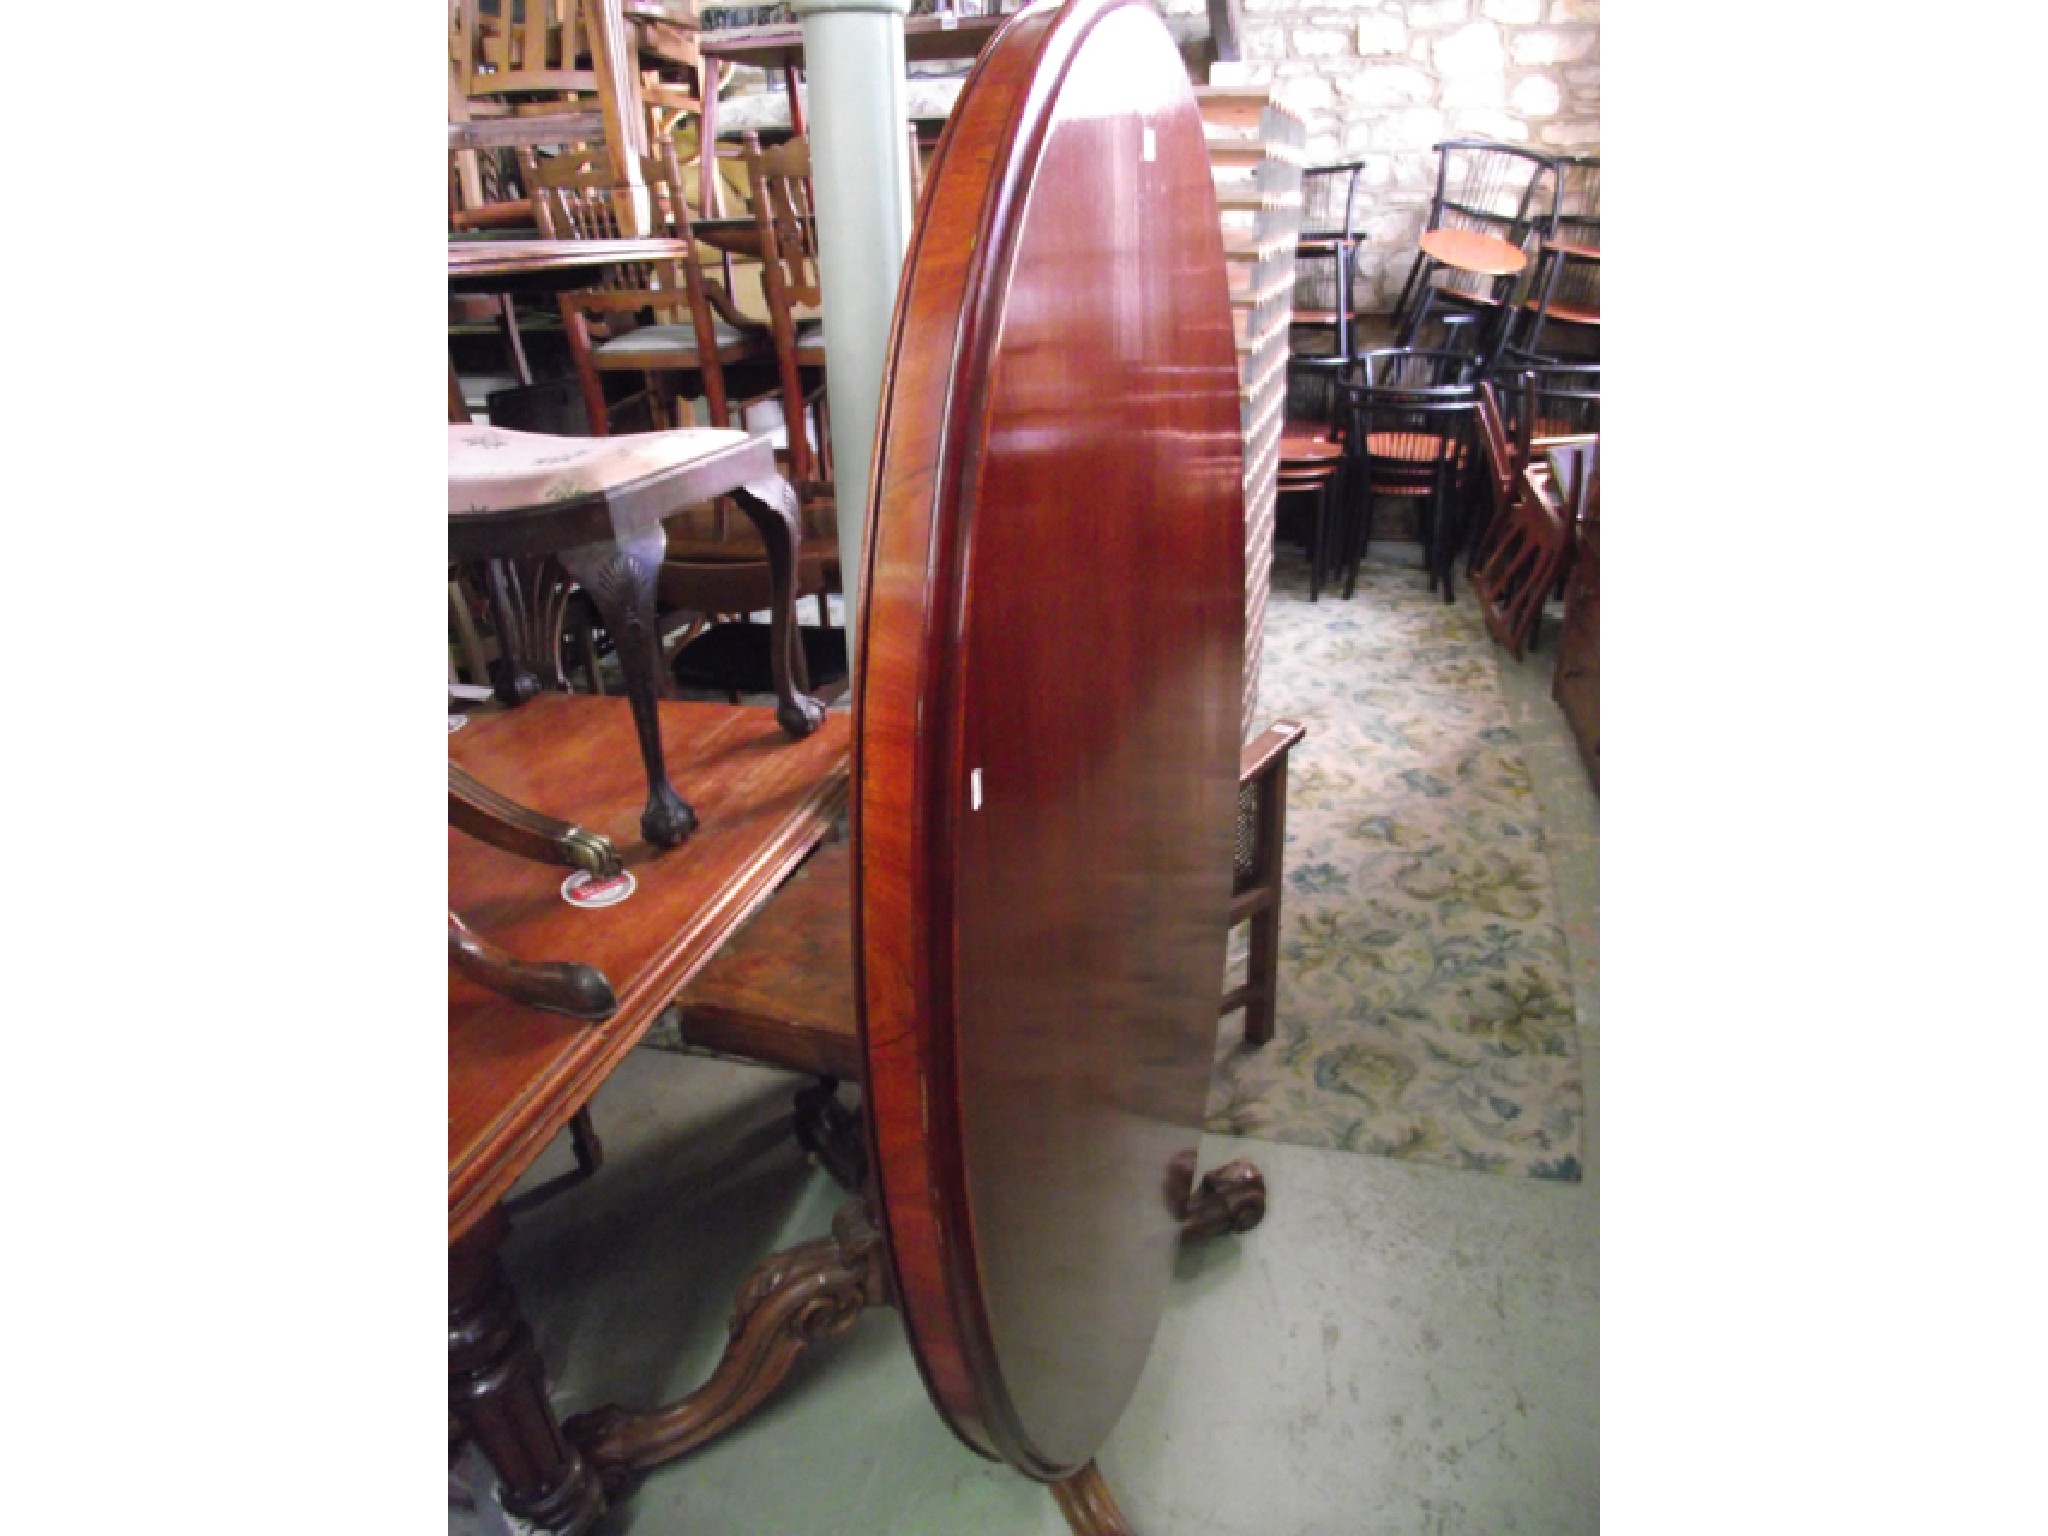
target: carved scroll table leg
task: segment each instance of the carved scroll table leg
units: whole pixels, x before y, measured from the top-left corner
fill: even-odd
[[[471,837],[535,862],[560,864],[589,871],[596,878],[617,875],[624,867],[614,846],[605,836],[530,809],[487,787],[451,760],[449,767],[448,823]]]
[[[1240,1159],[1208,1172],[1188,1199],[1182,1218],[1182,1240],[1246,1232],[1257,1226],[1266,1212],[1266,1188],[1262,1173],[1249,1161]]]
[[[1075,1536],[1133,1536],[1132,1528],[1121,1512],[1095,1463],[1091,1461],[1079,1472],[1065,1481],[1051,1485],[1054,1499]]]
[[[569,573],[590,594],[613,640],[623,673],[649,786],[649,798],[640,822],[642,834],[655,845],[674,848],[698,825],[696,816],[667,780],[655,701],[664,695],[655,609],[655,584],[666,546],[666,532],[657,524],[645,532],[619,541],[578,546],[561,552],[559,558]]]
[[[853,1202],[835,1216],[833,1235],[770,1256],[754,1267],[737,1294],[726,1353],[706,1385],[665,1410],[637,1413],[610,1406],[573,1417],[564,1429],[609,1490],[622,1486],[629,1478],[689,1452],[742,1421],[778,1387],[804,1349],[844,1333],[866,1307],[888,1303],[879,1235],[860,1202]]]
[[[807,737],[823,722],[825,709],[816,699],[797,691],[796,677],[802,672],[802,658],[797,626],[795,587],[801,536],[800,506],[794,489],[778,477],[749,483],[735,491],[734,500],[759,533],[768,554],[771,591],[770,672],[777,699],[777,722],[793,739]]]
[[[610,1017],[617,1009],[616,997],[605,975],[590,965],[574,962],[525,962],[484,940],[452,912],[447,915],[450,963],[466,976],[499,995],[581,1020],[596,1021]]]
[[[496,1470],[506,1511],[562,1536],[579,1536],[594,1526],[605,1507],[602,1489],[592,1471],[565,1437],[549,1405],[543,1367],[498,1264],[498,1250],[509,1224],[495,1209],[449,1250],[450,1343],[449,1348],[451,1414]]]

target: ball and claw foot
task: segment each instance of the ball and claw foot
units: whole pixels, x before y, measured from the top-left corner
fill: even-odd
[[[681,844],[698,825],[698,819],[692,808],[665,782],[652,790],[640,821],[641,832],[648,842],[663,848],[672,848]]]
[[[787,699],[778,701],[776,712],[777,725],[792,739],[802,740],[813,733],[825,720],[826,707],[808,694],[794,693]]]

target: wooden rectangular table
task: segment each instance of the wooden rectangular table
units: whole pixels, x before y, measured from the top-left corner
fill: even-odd
[[[499,1203],[547,1144],[569,1124],[669,1002],[827,833],[848,797],[850,717],[834,713],[806,739],[791,741],[768,708],[665,702],[658,706],[666,761],[702,820],[681,847],[660,851],[642,839],[637,828],[645,787],[626,700],[548,693],[504,713],[473,716],[450,737],[450,757],[490,788],[612,839],[636,885],[625,901],[595,910],[572,907],[560,893],[565,870],[528,861],[449,831],[449,906],[492,942],[527,960],[578,960],[598,967],[611,982],[620,1006],[609,1019],[589,1024],[511,1002],[451,971],[449,986],[449,1282],[451,1414],[499,1472],[508,1511],[556,1530],[584,1530],[603,1507],[595,1475],[571,1447],[549,1407],[544,1370],[496,1257],[509,1226]]]

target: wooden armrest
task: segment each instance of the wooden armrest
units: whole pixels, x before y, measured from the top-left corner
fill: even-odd
[[[1279,720],[1242,748],[1240,762],[1240,783],[1250,783],[1262,777],[1283,762],[1288,751],[1306,735],[1306,726],[1289,720]]]

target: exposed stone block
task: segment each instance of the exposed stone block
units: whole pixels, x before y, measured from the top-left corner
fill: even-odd
[[[1450,128],[1457,136],[1490,138],[1513,143],[1526,143],[1530,138],[1529,126],[1518,119],[1494,111],[1463,111],[1452,114]],[[1433,187],[1434,168],[1433,163],[1429,169]]]
[[[1489,18],[1506,24],[1521,25],[1535,24],[1541,21],[1543,0],[1482,0],[1482,13]]]
[[[1357,51],[1362,56],[1399,55],[1405,47],[1408,39],[1407,30],[1400,18],[1392,14],[1380,13],[1361,18],[1357,27]]]
[[[1294,27],[1290,40],[1292,56],[1305,59],[1342,57],[1349,52],[1350,34],[1335,28]]]
[[[1393,107],[1424,105],[1431,101],[1436,85],[1424,72],[1406,65],[1392,64],[1369,64],[1339,78],[1336,83],[1337,92],[1347,100],[1362,106]]]
[[[1438,71],[1447,81],[1463,77],[1498,76],[1506,69],[1506,56],[1499,29],[1489,23],[1479,22],[1465,26],[1435,42],[1433,55]]]
[[[1600,82],[1600,68],[1596,65],[1572,68],[1565,71],[1566,78],[1574,87],[1591,87],[1597,89]]]
[[[1597,146],[1600,141],[1600,124],[1596,121],[1562,121],[1544,125],[1540,132],[1543,143],[1567,147]]]
[[[1541,66],[1584,59],[1594,52],[1598,43],[1598,32],[1589,30],[1566,31],[1529,31],[1516,33],[1509,39],[1509,57],[1517,66]]]
[[[1265,24],[1245,27],[1241,41],[1244,53],[1249,59],[1268,60],[1279,60],[1287,57],[1286,38],[1284,30],[1278,25]]]
[[[1470,0],[1414,0],[1406,7],[1410,27],[1421,28],[1446,26],[1465,21],[1470,13]]]
[[[1304,74],[1291,76],[1280,81],[1276,88],[1275,95],[1300,116],[1329,110],[1336,105],[1330,81],[1320,74]]]
[[[1384,150],[1427,150],[1444,137],[1446,118],[1442,111],[1418,107],[1386,113],[1375,123],[1372,139],[1373,147]]]
[[[1540,75],[1530,75],[1516,85],[1509,97],[1509,105],[1515,111],[1527,117],[1547,117],[1555,115],[1559,109],[1562,94],[1555,80]]]
[[[1552,0],[1549,19],[1553,23],[1580,21],[1597,22],[1600,18],[1600,0]]]

